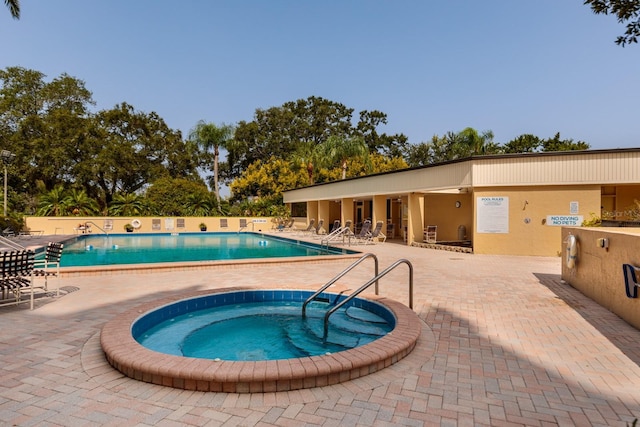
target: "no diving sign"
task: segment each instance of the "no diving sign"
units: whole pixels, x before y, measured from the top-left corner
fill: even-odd
[[[553,226],[581,226],[583,219],[583,215],[547,215],[546,225]]]

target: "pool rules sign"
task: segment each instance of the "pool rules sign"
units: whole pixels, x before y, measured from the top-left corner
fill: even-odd
[[[509,233],[509,197],[500,196],[496,197],[477,197],[477,227],[478,233]]]

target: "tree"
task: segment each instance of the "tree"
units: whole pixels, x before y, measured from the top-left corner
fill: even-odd
[[[615,43],[624,47],[627,44],[636,43],[640,34],[640,0],[585,0],[584,4],[589,5],[595,14],[602,14],[606,15],[611,14],[616,16],[619,23],[626,23],[626,30],[623,36],[617,38]]]
[[[325,143],[318,147],[327,166],[338,163],[342,171],[342,179],[346,179],[347,169],[347,161],[353,158],[358,158],[363,160],[365,164],[370,164],[369,157],[369,150],[363,139],[359,137],[345,138],[337,136],[330,136]]]
[[[230,179],[238,176],[251,164],[257,160],[264,160],[272,156],[281,159],[287,159],[303,145],[310,145],[314,146],[324,143],[330,135],[349,137],[353,131],[351,120],[353,110],[341,104],[318,97],[311,97],[286,103],[279,107],[273,107],[266,110],[257,109],[254,116],[254,120],[250,122],[241,121],[236,128],[234,138],[235,142],[229,151],[228,159]]]
[[[60,216],[66,214],[66,209],[65,202],[66,194],[63,185],[59,185],[54,188],[40,197],[38,205],[37,215],[44,216]]]
[[[197,196],[203,198],[209,197],[209,190],[203,182],[197,182],[189,179],[181,178],[173,178],[166,176],[156,180],[146,191],[145,198],[150,213],[161,216],[186,216],[190,215],[190,198]]]
[[[505,144],[503,148],[505,153],[529,153],[536,152],[540,150],[542,146],[542,140],[538,137],[534,135],[530,134],[524,134],[517,137]]]
[[[553,138],[549,138],[543,141],[542,140],[542,145],[543,151],[548,152],[569,151],[578,150],[586,150],[590,148],[590,145],[585,142],[581,141],[575,142],[571,139],[560,139],[560,134],[558,131]]]
[[[384,154],[390,157],[400,156],[408,144],[408,140],[406,136],[402,134],[398,134],[390,136],[385,134],[378,134],[377,129],[380,125],[387,124],[387,114],[376,110],[370,111],[365,110],[360,112],[360,118],[354,133],[361,136],[364,140],[369,149],[370,153],[379,153]]]
[[[257,196],[261,198],[274,196],[281,197],[282,192],[306,185],[307,177],[305,170],[292,168],[291,163],[285,160],[272,157],[264,162],[259,160],[253,163],[244,171],[242,175],[231,183],[230,188],[232,195],[232,200],[236,201],[240,201]]]
[[[63,202],[67,214],[71,214],[77,216],[88,216],[95,215],[98,211],[99,208],[97,202],[93,199],[89,198],[84,190],[72,189]]]
[[[99,111],[92,120],[84,150],[85,157],[91,160],[80,163],[75,170],[75,177],[87,188],[94,188],[96,193],[102,195],[104,205],[109,206],[115,193],[136,193],[161,177],[170,176],[170,158],[181,152],[184,157],[188,153],[179,133],[169,128],[155,112],[145,113],[137,111],[129,104],[123,103],[110,110]],[[188,178],[203,181],[194,174]]]
[[[134,193],[116,193],[108,209],[109,215],[118,216],[134,216],[141,215],[144,211],[144,202],[142,197]]]
[[[19,0],[5,0],[5,3],[9,9],[11,14],[14,19],[19,19],[20,17],[20,7]]]
[[[189,135],[189,139],[197,144],[203,151],[208,152],[213,148],[213,166],[214,192],[218,205],[220,204],[219,185],[218,181],[219,177],[219,148],[229,149],[234,130],[233,126],[223,124],[218,126],[213,123],[207,123],[201,119],[196,125]]]

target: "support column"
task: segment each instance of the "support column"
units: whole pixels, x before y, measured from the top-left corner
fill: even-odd
[[[307,204],[307,225],[313,218],[317,223],[318,219],[318,202],[316,201],[308,201]]]
[[[416,241],[420,242],[423,240],[424,220],[424,195],[421,194],[411,193],[408,198],[408,213],[407,236],[407,245],[412,245],[412,243]]]
[[[352,223],[352,229],[353,231],[354,216],[355,218],[354,209],[354,198],[342,198],[341,203],[341,221],[343,225],[350,220]]]
[[[330,220],[331,222],[330,213],[331,215],[330,208],[330,201],[326,200],[319,200],[318,203],[318,216],[316,220],[318,223],[321,219],[324,220],[323,229],[328,232],[330,228]]]
[[[382,221],[384,225],[386,225],[387,215],[387,196],[381,195],[377,195],[373,197],[372,227],[374,227],[378,221]],[[386,232],[386,227],[383,227],[383,232]]]

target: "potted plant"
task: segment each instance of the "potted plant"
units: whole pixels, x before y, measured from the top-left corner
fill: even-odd
[[[133,232],[134,230],[134,226],[129,223],[128,223],[124,225],[124,228],[126,232]]]
[[[204,232],[205,231],[207,231],[207,225],[204,223],[200,223],[199,226],[200,230]]]

